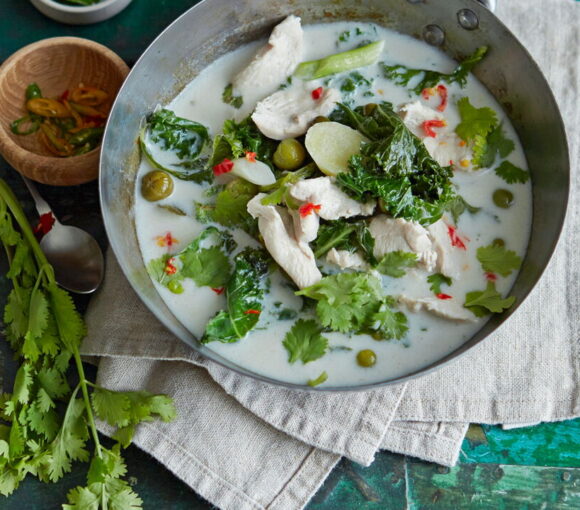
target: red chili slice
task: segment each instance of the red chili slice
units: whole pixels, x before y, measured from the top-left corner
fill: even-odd
[[[436,137],[437,133],[432,128],[438,128],[446,126],[446,122],[443,120],[432,119],[434,120],[428,120],[422,123],[422,127],[427,137]]]
[[[316,100],[320,99],[323,93],[323,87],[319,87],[311,91],[311,93],[312,99]]]
[[[62,101],[64,101],[68,99],[69,95],[69,90],[66,90],[61,94],[60,99]]]
[[[220,163],[214,166],[213,167],[213,172],[215,176],[218,176],[223,174],[228,173],[233,170],[234,164],[231,160],[227,159],[229,158],[224,158],[224,160]]]
[[[485,275],[486,279],[490,281],[496,281],[497,279],[497,275],[493,273],[489,272],[486,272]]]
[[[46,235],[52,228],[55,222],[55,218],[51,212],[40,215],[38,223],[34,229],[34,234],[39,234]]]
[[[250,162],[256,162],[256,152],[246,151],[245,156],[246,160]]]
[[[171,275],[176,273],[177,269],[173,264],[175,260],[173,257],[172,257],[167,260],[166,264],[165,269],[166,274]]]
[[[452,296],[447,294],[441,293],[437,294],[436,293],[436,297],[439,299],[444,300],[452,299]]]
[[[299,213],[302,218],[304,218],[309,215],[313,212],[319,212],[321,208],[321,204],[314,204],[310,202],[303,204],[299,209]]]
[[[441,101],[438,107],[437,108],[438,111],[442,112],[446,109],[448,102],[448,92],[447,88],[443,85],[438,85],[437,87],[437,91],[441,99]]]
[[[243,313],[246,314],[260,314],[261,312],[260,310],[250,309],[247,310]]]
[[[457,233],[457,229],[456,228],[452,226],[448,226],[448,234],[450,238],[451,244],[452,246],[457,247],[461,249],[466,250],[466,245]]]
[[[433,94],[433,89],[431,88],[424,88],[421,93],[422,97],[426,100],[430,100],[429,99]]]
[[[215,292],[217,295],[221,295],[224,292],[225,288],[223,287],[219,287],[221,288],[211,288],[211,290]]]

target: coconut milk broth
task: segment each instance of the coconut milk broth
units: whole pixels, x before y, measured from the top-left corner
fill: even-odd
[[[325,387],[367,384],[403,375],[429,365],[459,347],[482,327],[487,319],[480,319],[475,323],[456,323],[422,312],[413,314],[402,307],[409,320],[409,330],[404,340],[376,341],[366,335],[349,336],[339,333],[325,333],[333,349],[320,359],[305,365],[299,362],[290,365],[282,341],[295,320],[278,320],[276,314],[282,308],[301,309],[301,299],[295,296],[284,278],[277,273],[271,276],[271,291],[266,296],[259,324],[247,337],[233,344],[209,343],[208,347],[234,363],[249,370],[278,380],[301,384],[325,371],[329,374]],[[504,238],[507,247],[524,257],[531,224],[531,183],[508,185],[490,169],[470,173],[456,172],[454,180],[459,192],[470,204],[483,208],[478,214],[463,213],[458,222],[459,232],[469,238],[467,253],[468,268],[459,280],[442,290],[463,302],[466,292],[485,289],[485,276],[475,255],[478,247],[490,244],[496,238]],[[315,59],[355,47],[365,40],[385,40],[385,50],[380,60],[391,64],[400,63],[410,67],[435,69],[447,72],[457,64],[442,52],[420,41],[373,24],[338,22],[305,26],[305,60]],[[223,103],[221,97],[223,89],[264,42],[260,40],[225,55],[209,66],[167,106],[178,115],[205,124],[213,135],[219,133],[225,119],[241,120],[250,113],[259,97],[244,97],[244,105],[239,111]],[[136,185],[135,209],[136,227],[144,262],[163,255],[166,249],[157,245],[155,238],[169,232],[180,241],[175,251],[185,246],[206,227],[195,220],[194,201],[208,202],[203,190],[208,186],[175,179],[175,192],[161,203],[177,206],[189,215],[182,217],[168,212],[145,200]],[[225,298],[206,287],[199,288],[189,279],[184,279],[184,293],[177,295],[155,282],[158,291],[178,319],[195,335],[201,337],[208,319],[225,306]],[[508,160],[526,170],[527,163],[518,137],[502,109],[485,87],[471,75],[463,90],[455,84],[449,86],[449,104],[444,115],[452,128],[460,121],[455,103],[459,97],[467,96],[476,107],[488,106],[495,110],[508,137],[515,142],[516,148]],[[370,90],[375,96],[362,96],[366,89],[343,99],[354,105],[385,100],[396,106],[419,98],[384,78],[377,64],[358,71],[365,77],[373,80]],[[424,271],[410,270],[404,278],[383,277],[385,292],[394,295],[403,293],[415,297],[432,296]],[[514,205],[506,210],[493,205],[492,192],[499,188],[511,190],[515,197]],[[378,360],[372,368],[357,366],[356,353],[363,349],[373,349]],[[339,87],[346,74],[311,82],[314,89],[318,85]],[[234,233],[239,250],[248,245],[257,246],[257,242],[240,230]],[[497,290],[506,296],[516,277],[515,273],[507,278],[498,278]],[[139,178],[152,169],[144,157],[139,172]],[[345,42],[338,42],[339,35],[346,31],[358,33]]]

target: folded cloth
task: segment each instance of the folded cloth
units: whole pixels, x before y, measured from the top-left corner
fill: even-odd
[[[342,455],[362,464],[370,464],[377,449],[387,449],[447,465],[455,464],[468,422],[501,423],[510,426],[580,416],[580,334],[577,316],[580,305],[580,217],[579,146],[578,141],[579,45],[580,6],[566,0],[551,1],[550,17],[544,16],[542,0],[499,3],[499,16],[513,29],[542,66],[559,101],[570,135],[573,170],[570,209],[560,245],[542,281],[505,326],[461,359],[429,375],[408,383],[366,392],[335,394],[297,392],[251,380],[201,357],[168,333],[140,302],[124,278],[113,256],[109,254],[105,284],[87,311],[89,334],[83,345],[83,354],[101,356],[98,383],[113,389],[145,389],[172,395],[179,413],[175,423],[146,423],[138,429],[134,442],[155,457],[209,501],[224,509],[295,509],[303,507]],[[102,423],[103,432],[111,432]]]

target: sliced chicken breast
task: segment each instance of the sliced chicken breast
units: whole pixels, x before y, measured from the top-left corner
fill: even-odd
[[[308,243],[316,239],[319,227],[319,217],[314,210],[304,217],[300,215],[298,211],[290,211],[293,221],[295,237],[300,242]]]
[[[374,254],[377,259],[379,259],[389,252],[397,251],[412,252],[418,255],[419,263],[427,270],[432,272],[437,261],[437,254],[434,249],[429,233],[424,227],[417,223],[400,218],[390,218],[385,215],[379,215],[372,219],[369,225],[369,229],[375,241]]]
[[[451,278],[456,279],[460,277],[462,271],[467,269],[468,260],[466,254],[466,250],[451,244],[451,240],[449,232],[449,225],[441,219],[429,226],[427,228],[433,247],[437,254],[435,270]]]
[[[322,275],[316,265],[314,254],[307,243],[297,241],[294,235],[294,228],[292,219],[286,209],[276,206],[263,206],[260,201],[267,195],[259,192],[247,205],[247,210],[251,216],[258,219],[258,226],[266,247],[273,258],[286,272],[300,289],[313,285],[321,280]]]
[[[264,97],[278,88],[293,72],[302,59],[303,49],[303,32],[299,17],[290,15],[274,28],[266,45],[257,52],[253,59],[239,74],[235,76],[232,82],[235,94],[243,96],[250,94],[259,97]]]
[[[362,256],[359,252],[350,252],[346,250],[337,250],[333,248],[326,254],[326,261],[339,266],[342,269],[350,269],[367,270],[369,266]]]
[[[449,299],[443,300],[436,297],[416,298],[407,297],[402,295],[398,297],[399,302],[405,305],[412,312],[418,312],[423,310],[443,318],[460,322],[473,322],[477,321],[477,317],[470,311],[462,306],[462,304],[455,299]]]
[[[334,110],[336,103],[341,100],[340,92],[333,88],[324,88],[319,97],[313,93],[313,85],[302,83],[288,89],[278,91],[257,103],[252,118],[260,130],[265,136],[277,140],[296,137],[304,135],[317,116],[325,116]]]
[[[330,177],[321,177],[312,179],[306,179],[294,184],[290,190],[291,196],[298,200],[306,203],[310,202],[321,206],[318,215],[325,220],[335,220],[341,218],[347,218],[355,216],[370,216],[374,211],[376,204],[375,200],[365,203],[359,202],[351,198],[338,187]]]

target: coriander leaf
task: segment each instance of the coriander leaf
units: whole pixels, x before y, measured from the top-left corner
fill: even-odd
[[[530,179],[530,173],[516,166],[508,161],[504,161],[496,168],[495,173],[500,177],[510,184],[517,183],[525,183]]]
[[[119,427],[125,426],[129,423],[130,417],[129,409],[130,405],[130,400],[124,393],[112,391],[102,388],[95,388],[91,396],[92,406],[97,416],[108,423],[112,426]]]
[[[257,233],[257,223],[255,219],[251,217],[247,211],[247,204],[258,192],[258,187],[241,178],[237,178],[228,183],[225,189],[216,196],[215,203],[211,204],[204,204],[196,203],[196,219],[202,223],[213,222],[217,223],[226,227],[240,227],[251,235]]]
[[[456,225],[460,216],[467,210],[469,213],[474,214],[480,211],[482,207],[476,207],[469,204],[461,195],[456,195],[446,203],[445,210],[448,212],[450,212]]]
[[[451,73],[447,74],[432,70],[407,68],[405,65],[393,65],[389,66],[382,62],[383,70],[385,77],[393,81],[398,85],[407,86],[412,79],[420,75],[423,76],[412,89],[418,96],[424,89],[433,87],[442,81],[449,83],[457,82],[462,88],[465,87],[468,74],[472,71],[473,67],[483,59],[487,53],[489,47],[483,46],[475,50],[475,52],[461,61]]]
[[[286,172],[271,185],[261,187],[261,191],[267,191],[271,192],[261,200],[261,205],[279,205],[285,198],[287,190],[291,185],[296,183],[301,180],[309,177],[317,171],[317,167],[315,163],[310,163],[299,169],[291,172]]]
[[[261,312],[264,293],[261,283],[268,271],[268,255],[262,250],[247,248],[235,257],[235,266],[233,274],[226,288],[227,310],[221,310],[208,322],[204,336],[200,342],[205,343],[213,341],[227,342],[235,342],[244,337],[258,323]]]
[[[47,392],[41,386],[37,393],[36,400],[36,404],[41,412],[46,412],[50,409],[55,407],[55,403]]]
[[[242,96],[234,96],[233,91],[233,86],[230,82],[224,89],[222,96],[222,101],[226,104],[230,105],[237,109],[239,109],[243,104],[243,100]]]
[[[69,504],[62,505],[64,510],[99,510],[101,495],[92,491],[87,487],[77,487],[70,490],[67,496]]]
[[[317,378],[308,380],[307,383],[309,386],[314,387],[319,385],[325,382],[328,378],[328,374],[324,370]]]
[[[466,294],[466,298],[464,306],[473,312],[476,316],[481,317],[489,314],[490,313],[500,313],[512,306],[516,299],[514,296],[509,297],[504,299],[499,292],[498,293],[493,282],[488,282],[486,290],[482,291],[473,291]]]
[[[58,287],[55,283],[48,286],[50,305],[55,318],[60,338],[66,347],[70,350],[74,350],[78,348],[82,339],[86,333],[86,327],[82,318],[76,309],[70,295],[64,290]]]
[[[376,267],[379,272],[385,275],[397,278],[404,276],[406,272],[404,268],[411,268],[417,266],[418,258],[415,253],[399,251],[394,251],[385,254]]]
[[[442,294],[441,285],[445,284],[448,286],[452,286],[452,279],[440,273],[435,273],[427,277],[427,281],[431,284],[429,289],[435,294]]]
[[[299,360],[304,364],[320,358],[324,355],[328,347],[328,340],[321,335],[322,329],[316,321],[299,319],[286,335],[283,344],[289,355],[288,361],[291,364]]]
[[[374,311],[377,301],[381,299],[381,284],[379,278],[366,273],[341,273],[324,277],[316,284],[296,292],[296,295],[306,296],[318,301],[316,311],[322,325],[336,331],[345,332],[362,330],[370,311]]]
[[[70,392],[70,388],[65,377],[60,371],[53,367],[51,368],[41,368],[37,373],[37,378],[39,383],[45,390],[52,399],[61,398]]]
[[[10,342],[13,349],[17,349],[21,338],[26,335],[28,328],[28,314],[30,306],[31,289],[12,289],[8,296],[3,318],[6,328],[5,333],[7,338]]]
[[[505,277],[509,276],[511,272],[520,268],[521,264],[521,259],[514,251],[508,250],[504,246],[500,246],[495,244],[491,244],[484,247],[479,247],[477,250],[477,258],[480,262],[484,271],[492,273],[497,273]]]
[[[48,320],[48,302],[43,292],[39,288],[35,288],[32,293],[30,302],[29,319],[29,323],[28,330],[33,337],[39,337],[43,332],[47,326]]]
[[[459,137],[466,141],[472,141],[478,136],[486,137],[498,123],[497,116],[495,112],[489,107],[476,108],[472,105],[467,97],[462,97],[457,103],[462,121],[457,126],[455,131]]]
[[[54,410],[45,411],[41,410],[39,405],[36,401],[27,409],[26,418],[27,422],[31,430],[43,435],[50,441],[54,439],[60,427],[60,417]]]
[[[503,125],[500,123],[489,133],[483,144],[477,148],[474,145],[474,154],[473,161],[474,165],[480,168],[486,168],[491,167],[494,163],[497,155],[503,158],[507,157],[514,150],[515,146],[513,141],[505,137],[503,130]]]
[[[390,307],[394,304],[394,300],[386,298],[381,304],[377,311],[371,316],[371,323],[370,328],[380,335],[380,339],[399,339],[403,338],[408,330],[408,321],[406,316],[403,312],[395,311]]]
[[[30,388],[32,384],[32,366],[28,363],[22,363],[16,374],[12,396],[13,402],[18,402],[22,404],[28,403],[30,398]]]

